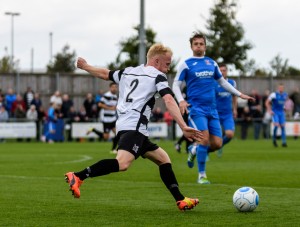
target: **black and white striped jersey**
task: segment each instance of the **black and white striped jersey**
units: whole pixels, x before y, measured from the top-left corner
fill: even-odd
[[[147,66],[142,65],[135,67],[129,67],[122,70],[110,71],[109,75],[109,79],[118,84],[119,84],[119,95],[117,107],[118,121],[117,119],[116,128],[117,132],[124,130],[135,130],[140,132],[146,136],[149,136],[147,126],[155,101],[155,94],[158,93],[162,97],[167,94],[173,94],[168,84],[166,75],[152,66]]]
[[[110,110],[102,108],[100,112],[100,121],[106,123],[111,123],[116,121],[117,119],[117,115],[116,110]],[[117,100],[118,98],[116,94],[114,94],[110,91],[109,91],[105,93],[103,93],[105,94],[101,97],[100,102],[106,105],[111,107],[113,106],[117,106]]]

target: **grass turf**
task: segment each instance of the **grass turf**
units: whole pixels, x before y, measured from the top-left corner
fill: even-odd
[[[183,152],[179,154],[174,150],[173,142],[161,141],[157,143],[168,151],[173,163],[173,167],[178,179],[182,193],[190,197],[196,197],[200,198],[200,204],[194,210],[183,212],[179,211],[172,197],[161,181],[157,167],[152,162],[139,158],[127,172],[117,173],[91,179],[87,179],[81,188],[81,199],[73,199],[63,176],[65,172],[80,170],[104,158],[114,158],[108,153],[111,143],[59,143],[55,144],[27,143],[18,143],[8,142],[0,145],[0,175],[1,179],[0,208],[0,226],[200,226],[299,226],[300,214],[300,183],[299,179],[300,171],[300,141],[290,139],[288,142],[289,148],[274,148],[269,140],[248,141],[234,140],[225,147],[222,158],[218,158],[216,154],[211,154],[206,168],[211,185],[200,185],[196,184],[197,174],[197,168],[189,169],[186,164],[187,155]],[[241,213],[235,210],[232,204],[233,193],[241,186],[251,186],[257,191],[260,197],[260,204],[254,212],[248,213]]]

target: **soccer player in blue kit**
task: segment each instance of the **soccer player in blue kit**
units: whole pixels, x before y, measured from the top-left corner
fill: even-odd
[[[281,129],[281,133],[282,145],[283,147],[287,147],[286,139],[285,126],[285,115],[284,106],[285,102],[288,98],[288,94],[284,91],[284,85],[279,83],[277,92],[274,92],[270,94],[265,103],[266,108],[268,112],[272,115],[272,120],[274,125],[273,134],[273,144],[276,148],[278,146],[276,141],[276,137],[278,128],[279,126]]]
[[[223,146],[230,142],[234,135],[235,129],[235,124],[234,120],[237,116],[237,96],[233,95],[217,83],[215,83],[216,85],[216,99],[217,109],[219,117],[220,123],[224,131],[223,137],[222,140],[222,146],[218,151],[218,156],[222,156],[222,150]],[[219,64],[219,68],[225,80],[227,80],[235,89],[236,87],[236,82],[232,79],[228,79],[227,76],[228,71],[227,68],[226,64]]]
[[[185,112],[189,113],[189,125],[194,128],[203,132],[204,139],[197,144],[194,145],[189,154],[188,161],[188,165],[191,169],[194,165],[193,161],[197,156],[199,174],[197,183],[201,184],[209,184],[206,173],[206,160],[208,148],[212,150],[216,150],[222,147],[222,132],[216,107],[215,86],[215,80],[229,92],[243,99],[254,100],[254,98],[244,94],[237,90],[223,78],[218,66],[215,61],[210,58],[205,56],[206,46],[206,39],[204,35],[195,32],[190,39],[190,43],[193,54],[193,57],[187,59],[180,65],[173,83],[173,91],[178,101],[180,110],[182,114]],[[187,101],[185,101],[180,88],[184,80],[187,87]]]

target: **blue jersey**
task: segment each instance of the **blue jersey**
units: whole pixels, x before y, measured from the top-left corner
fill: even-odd
[[[221,73],[218,66],[215,61],[208,57],[204,56],[205,57],[192,57],[188,59],[183,63],[179,67],[175,80],[182,81],[186,81],[187,91],[187,102],[191,105],[191,109],[198,108],[206,107],[211,108],[216,108],[215,88],[214,90],[215,85],[215,81],[222,77]]]
[[[214,83],[216,84],[215,90],[216,92],[216,98],[217,108],[219,115],[225,115],[231,113],[232,113],[232,94],[226,90],[220,85],[218,83]],[[236,88],[236,83],[235,81],[231,79],[227,79],[228,82],[235,88]]]
[[[274,92],[270,94],[268,98],[272,103],[272,111],[276,113],[279,112],[283,112],[284,110],[284,106],[285,102],[288,98],[288,94],[285,92],[281,93],[277,92]]]

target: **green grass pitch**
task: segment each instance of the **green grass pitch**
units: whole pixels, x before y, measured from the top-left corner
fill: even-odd
[[[111,144],[96,142],[44,144],[40,143],[19,143],[9,142],[0,144],[0,226],[173,226],[300,226],[300,140],[288,140],[288,148],[273,148],[271,140],[251,140],[243,141],[235,139],[224,148],[223,156],[219,158],[213,152],[207,165],[207,173],[212,185],[200,185],[196,184],[197,174],[197,168],[189,169],[186,164],[187,155],[183,153],[178,153],[174,150],[173,142],[161,141],[156,142],[167,151],[173,163],[173,167],[180,185],[181,190],[186,196],[199,198],[200,203],[195,209],[184,212],[179,211],[172,197],[160,179],[158,169],[151,161],[138,158],[127,172],[115,173],[105,176],[86,180],[81,188],[81,198],[76,200],[72,197],[64,180],[64,173],[70,171],[78,171],[101,159],[115,157],[109,151]],[[248,213],[240,213],[233,207],[232,200],[233,193],[241,186],[251,186],[257,191],[260,197],[260,204],[254,212]]]

